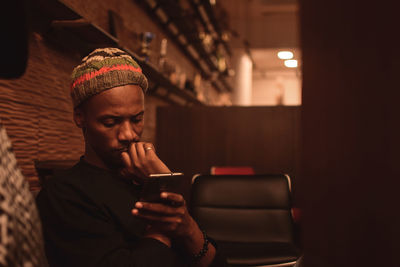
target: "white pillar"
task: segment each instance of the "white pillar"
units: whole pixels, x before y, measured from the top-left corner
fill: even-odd
[[[233,105],[238,105],[247,106],[252,104],[252,62],[250,58],[246,53],[242,52],[238,58],[236,66],[235,82],[232,100]]]

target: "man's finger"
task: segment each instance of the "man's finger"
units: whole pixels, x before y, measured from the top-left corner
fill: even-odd
[[[167,200],[167,201],[172,203],[177,206],[181,206],[185,204],[185,201],[182,195],[170,192],[162,192],[160,195],[161,198]]]
[[[135,145],[138,157],[141,159],[144,159],[146,154],[144,147],[144,143],[142,142],[139,142],[135,143]]]
[[[122,152],[121,155],[122,160],[124,164],[127,168],[132,169],[132,162],[130,157],[128,153],[126,152]]]
[[[131,158],[132,162],[132,165],[137,165],[138,161],[139,163],[138,158],[137,151],[135,143],[131,143],[129,147],[129,154]]]
[[[182,223],[182,219],[180,217],[164,216],[154,215],[156,214],[140,213],[141,212],[136,209],[133,209],[132,212],[132,214],[139,218],[152,222],[173,223]]]
[[[174,206],[158,203],[142,202],[138,202],[135,204],[135,208],[139,210],[139,214],[141,212],[148,212],[155,213],[166,216],[182,216],[186,213],[185,212],[184,208],[178,207],[172,207]]]
[[[145,154],[150,153],[155,153],[155,148],[153,144],[151,143],[143,143],[143,147],[145,152],[147,153]]]

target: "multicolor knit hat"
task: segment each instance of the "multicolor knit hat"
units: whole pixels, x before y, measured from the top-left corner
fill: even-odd
[[[95,50],[83,59],[81,64],[72,71],[71,95],[73,102],[74,108],[78,106],[84,101],[94,95],[111,88],[130,84],[135,84],[140,86],[145,93],[148,87],[148,82],[137,62],[127,53],[117,48],[100,48]]]

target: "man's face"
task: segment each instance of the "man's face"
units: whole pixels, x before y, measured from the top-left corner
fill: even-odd
[[[113,169],[123,167],[121,156],[121,152],[126,151],[131,143],[139,141],[143,130],[144,122],[144,95],[141,88],[136,85],[126,85],[124,86],[116,87],[105,91],[88,99],[83,106],[75,111],[75,120],[77,125],[83,129],[85,140],[85,157],[88,162],[98,166]]]

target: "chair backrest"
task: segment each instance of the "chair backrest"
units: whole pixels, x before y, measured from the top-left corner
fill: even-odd
[[[290,178],[282,173],[277,175],[198,175],[194,177],[192,185],[191,203],[190,201],[192,215],[209,236],[217,241],[221,250],[228,258],[228,263],[235,265],[262,265],[294,262],[298,257],[298,252],[294,242],[293,224],[291,213]]]

